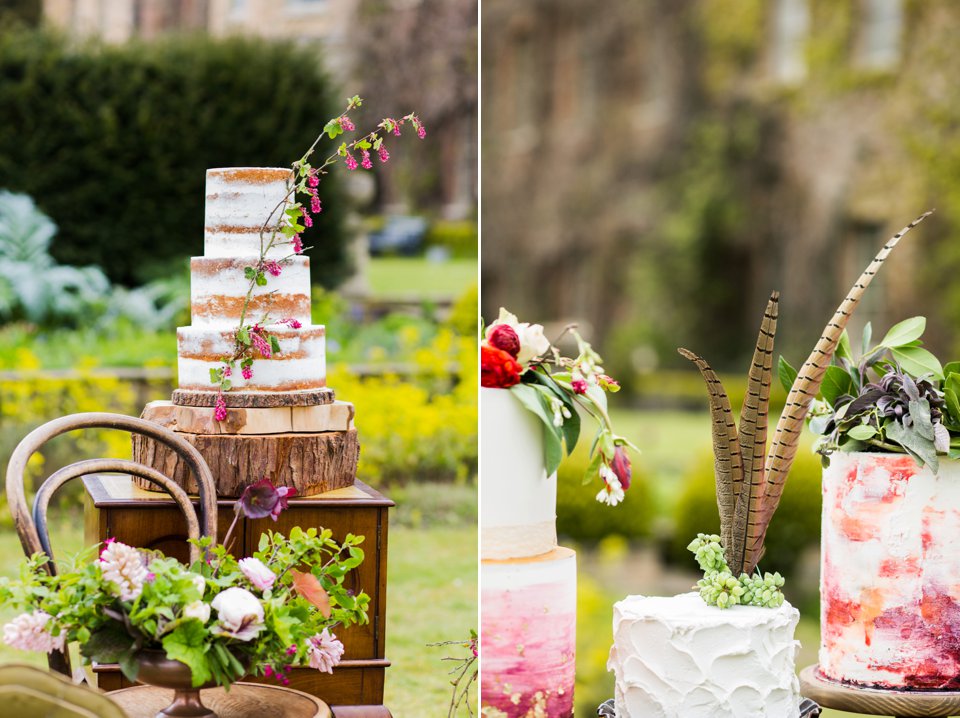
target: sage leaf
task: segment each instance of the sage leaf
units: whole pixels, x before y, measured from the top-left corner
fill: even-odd
[[[930,351],[918,346],[911,347],[898,347],[890,349],[891,355],[904,371],[914,376],[920,377],[926,374],[932,374],[935,379],[943,380],[944,373],[939,361]]]
[[[852,438],[859,441],[866,441],[872,438],[877,434],[877,430],[872,425],[866,424],[861,424],[854,427],[847,432],[847,435]]]

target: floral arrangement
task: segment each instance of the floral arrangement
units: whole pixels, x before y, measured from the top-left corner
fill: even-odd
[[[892,327],[877,344],[873,346],[871,324],[867,322],[862,335],[860,359],[855,358],[848,336],[844,333],[808,418],[809,427],[819,437],[814,447],[823,457],[826,466],[833,451],[882,451],[911,454],[920,466],[928,465],[935,473],[939,468],[939,456],[960,457],[960,361],[944,365],[922,345],[921,337],[926,327],[926,318],[918,316],[903,321]],[[781,357],[780,374],[783,380],[796,371]]]
[[[781,361],[779,371],[788,395],[768,451],[767,444],[768,409],[779,302],[779,293],[772,292],[764,313],[750,367],[747,386],[738,424],[720,379],[703,358],[684,348],[677,351],[695,364],[703,376],[708,392],[712,424],[717,500],[720,517],[720,535],[700,534],[689,546],[705,575],[697,585],[702,598],[709,604],[724,608],[740,604],[775,606],[781,605],[783,580],[778,574],[761,574],[757,566],[763,554],[766,531],[775,512],[798,447],[801,430],[814,398],[826,385],[831,359],[841,343],[847,322],[885,259],[905,234],[929,215],[928,211],[891,238],[862,273],[828,323],[816,345],[798,373]],[[924,356],[913,350],[920,348],[912,344],[910,354],[919,361]]]
[[[461,705],[465,706],[469,716],[474,716],[473,707],[470,701],[470,688],[477,680],[479,668],[479,657],[478,636],[476,630],[470,630],[470,638],[466,641],[446,641],[439,643],[427,644],[433,647],[456,647],[466,649],[466,656],[446,656],[441,660],[454,664],[448,674],[452,676],[450,683],[453,688],[451,699],[448,708],[448,718],[455,718]]]
[[[596,420],[598,431],[591,450],[591,460],[585,473],[584,484],[599,476],[604,486],[596,496],[598,501],[614,506],[621,502],[630,485],[632,470],[627,448],[638,451],[627,439],[615,433],[607,409],[606,392],[619,392],[620,384],[603,372],[601,358],[571,325],[564,330],[576,339],[579,355],[573,359],[563,357],[560,352],[544,335],[542,325],[519,322],[516,316],[501,307],[498,320],[486,328],[481,346],[481,383],[483,387],[509,389],[524,406],[542,420],[544,426],[545,462],[548,476],[556,471],[563,457],[564,447],[568,456],[578,443],[581,427],[579,408]]]
[[[408,122],[421,140],[426,136],[425,126],[414,112],[399,119],[383,118],[373,130],[352,141],[342,141],[335,151],[318,165],[311,164],[310,159],[324,135],[331,140],[357,129],[347,113],[362,107],[362,99],[356,95],[348,100],[344,112],[327,122],[322,131],[302,157],[292,164],[295,181],[283,199],[273,208],[260,229],[260,253],[255,265],[245,267],[244,272],[248,285],[236,333],[233,355],[223,358],[222,365],[210,370],[210,382],[218,389],[214,415],[217,421],[223,421],[228,416],[223,393],[231,389],[233,372],[239,367],[243,378],[249,381],[253,376],[252,365],[256,355],[266,359],[282,351],[278,340],[267,328],[272,321],[268,311],[252,323],[246,315],[255,288],[267,286],[270,276],[279,277],[289,260],[310,248],[303,245],[301,233],[313,225],[313,216],[323,212],[318,188],[321,180],[331,166],[342,160],[350,172],[360,167],[366,170],[374,168],[370,152],[375,152],[382,164],[391,158],[384,137],[401,135],[401,130]],[[269,251],[282,244],[289,245],[290,253],[279,260],[267,260]],[[295,330],[301,327],[300,322],[292,317],[277,321]],[[280,221],[272,231],[267,230],[279,213]],[[360,154],[359,164],[355,152]]]
[[[369,597],[363,592],[355,594],[344,586],[344,577],[363,562],[362,537],[348,534],[341,544],[332,539],[330,530],[293,528],[287,537],[271,530],[261,535],[257,552],[238,560],[228,552],[234,527],[240,517],[277,519],[295,490],[274,486],[266,479],[248,487],[235,506],[236,517],[223,543],[214,545],[208,538],[196,542],[205,557],[189,566],[159,553],[144,551],[111,539],[82,554],[50,575],[47,555],[38,552],[23,565],[19,580],[0,579],[0,601],[26,611],[3,626],[4,641],[14,648],[51,653],[76,640],[85,660],[118,664],[130,682],[138,677],[138,654],[144,650],[158,650],[190,667],[194,688],[207,684],[228,685],[247,675],[262,675],[287,685],[290,667],[303,664],[328,673],[342,658],[344,647],[332,631],[335,626],[366,622]]]

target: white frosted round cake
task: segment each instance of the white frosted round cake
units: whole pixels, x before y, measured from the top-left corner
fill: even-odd
[[[830,679],[881,688],[943,689],[960,689],[960,474],[960,463],[942,458],[938,474],[919,466],[909,455],[836,452],[824,472],[821,557],[821,622],[820,671]]]
[[[795,672],[795,658],[799,644],[793,637],[800,613],[785,601],[778,609],[738,605],[724,610],[706,604],[696,592],[672,597],[630,596],[614,605],[614,640],[607,666],[615,675],[615,708],[619,718],[798,718],[800,701],[799,682]]]
[[[575,662],[576,606],[576,555],[571,549],[557,548],[543,556],[498,561],[484,560],[481,565],[481,626],[483,666],[481,679],[482,715],[487,718],[572,718]]]
[[[211,391],[210,370],[222,366],[224,357],[232,356],[249,281],[244,274],[246,267],[256,266],[260,253],[262,227],[267,240],[276,229],[283,214],[283,204],[294,176],[288,168],[224,168],[207,170],[204,256],[191,259],[191,326],[178,328],[178,365],[180,390]],[[232,393],[259,392],[292,392],[321,389],[326,386],[325,328],[311,324],[311,290],[308,257],[293,254],[290,243],[282,237],[267,254],[267,261],[281,262],[279,277],[267,271],[267,285],[255,287],[244,320],[251,325],[269,312],[271,322],[263,325],[266,331],[277,338],[281,351],[267,358],[255,353],[251,379],[245,379],[238,370],[231,375]]]
[[[556,547],[556,475],[547,476],[544,463],[543,427],[541,421],[531,412],[507,389],[481,387],[480,392],[481,450],[481,489],[480,494],[481,558],[488,559],[516,558],[543,554]]]

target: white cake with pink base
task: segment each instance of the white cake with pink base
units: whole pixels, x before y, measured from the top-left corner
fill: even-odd
[[[799,714],[799,683],[795,671],[795,657],[799,644],[793,637],[800,613],[786,602],[776,609],[748,606],[721,609],[706,604],[696,592],[670,597],[631,596],[615,604],[613,624],[614,640],[607,666],[615,675],[615,706],[617,718],[797,718]]]
[[[823,474],[823,500],[821,562],[821,622],[820,671],[829,679],[880,688],[935,689],[960,690],[960,514],[960,464],[943,458],[938,473],[920,467],[909,455],[835,452]]]
[[[544,465],[542,423],[506,389],[480,388],[481,433],[480,486],[481,505],[481,603],[482,607],[481,628],[483,667],[481,678],[482,714],[486,718],[572,718],[573,712],[576,618],[576,557],[574,551],[557,546],[555,523],[556,475],[547,476]]]
[[[223,357],[232,355],[249,280],[244,276],[245,268],[257,265],[260,252],[262,227],[267,240],[277,228],[293,176],[288,168],[228,168],[207,170],[204,256],[191,259],[191,326],[178,328],[178,365],[180,390],[211,391],[210,370],[222,366]],[[311,323],[311,289],[308,257],[293,254],[290,243],[282,238],[267,254],[267,261],[282,262],[280,276],[267,275],[267,285],[256,287],[247,308],[245,323],[253,324],[269,313],[271,323],[263,324],[267,332],[277,338],[281,351],[268,358],[255,355],[251,379],[244,379],[239,370],[233,372],[231,394],[258,392],[301,392],[326,387],[325,328]]]

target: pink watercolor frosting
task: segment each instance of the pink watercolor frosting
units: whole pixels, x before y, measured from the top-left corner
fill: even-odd
[[[918,466],[910,456],[891,454],[835,453],[823,475],[823,499],[821,563],[821,623],[820,670],[829,678],[858,684],[889,688],[960,689],[960,462],[943,460],[938,474]]]
[[[482,715],[491,718],[571,718],[573,714],[573,698],[575,663],[576,596],[576,559],[573,550],[558,548],[548,553],[534,558],[501,561],[483,561],[481,571],[482,594],[481,647],[482,664],[481,681]]]

